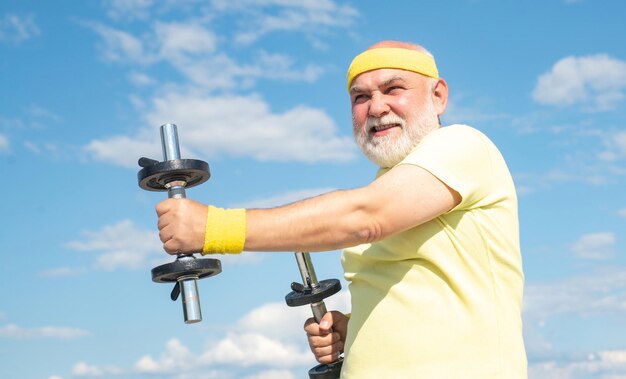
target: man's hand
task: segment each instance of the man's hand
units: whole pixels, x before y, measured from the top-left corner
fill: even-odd
[[[164,250],[168,253],[173,255],[183,253],[197,253],[202,251],[204,244],[205,229],[207,216],[207,206],[195,201],[188,199],[168,199],[156,205],[156,210],[158,217],[158,222],[159,236],[163,244]]]
[[[343,351],[347,332],[347,327],[349,319],[343,313],[336,311],[332,311],[325,314],[319,324],[312,318],[309,319],[305,322],[304,329],[307,334],[309,345],[318,362],[326,364],[331,363],[337,360]]]

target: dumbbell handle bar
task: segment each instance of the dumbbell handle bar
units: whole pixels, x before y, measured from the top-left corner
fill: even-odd
[[[184,320],[186,324],[200,322],[202,317],[198,289],[197,284],[198,276],[194,274],[192,275],[184,275],[179,278],[175,286],[173,293],[180,291],[182,298],[184,316]],[[181,159],[177,129],[176,125],[168,123],[161,126],[160,130],[163,154],[163,160],[166,161]],[[186,197],[185,185],[188,183],[182,181],[173,181],[165,184],[168,191],[168,198],[182,199]],[[193,255],[187,254],[177,255],[177,260],[191,260],[195,259]]]
[[[319,283],[311,260],[310,253],[304,252],[296,252],[295,255],[298,266],[304,286],[313,289],[319,288]],[[324,315],[327,311],[324,301],[320,301],[310,304],[313,315],[317,323],[319,323]]]
[[[296,252],[295,255],[298,266],[303,282],[303,286],[313,290],[318,289],[320,286],[311,260],[310,253],[304,252]],[[342,357],[341,359],[327,365],[325,364],[321,364],[316,366],[309,371],[309,379],[339,379],[342,362]],[[315,321],[319,324],[323,316],[327,313],[327,309],[323,300],[311,303],[310,305]]]

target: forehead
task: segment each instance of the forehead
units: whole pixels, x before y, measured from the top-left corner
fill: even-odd
[[[359,75],[352,81],[351,92],[355,90],[365,90],[369,88],[376,88],[382,85],[395,81],[395,80],[402,81],[412,84],[419,84],[424,82],[427,80],[424,76],[414,72],[400,69],[387,68],[383,68],[366,72]]]

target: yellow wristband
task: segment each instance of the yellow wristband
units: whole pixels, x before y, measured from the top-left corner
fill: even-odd
[[[204,245],[202,255],[218,253],[225,254],[238,254],[243,251],[246,237],[246,213],[245,209],[226,209],[208,206]]]

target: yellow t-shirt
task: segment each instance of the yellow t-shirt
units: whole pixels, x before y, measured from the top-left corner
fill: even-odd
[[[424,168],[461,195],[461,203],[452,210],[433,220],[379,242],[346,249],[341,257],[352,298],[352,310],[341,379],[527,379],[527,364],[522,334],[521,312],[523,285],[516,193],[510,173],[500,152],[486,136],[477,130],[465,125],[451,125],[429,133],[400,164],[412,164]],[[420,207],[419,203],[406,206]]]

